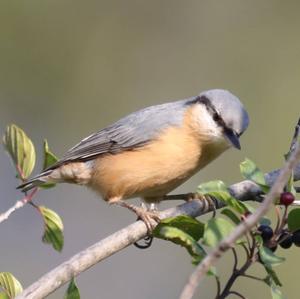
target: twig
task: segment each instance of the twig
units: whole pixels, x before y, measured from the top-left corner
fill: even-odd
[[[217,294],[215,299],[218,299],[220,295],[221,291],[221,284],[220,280],[218,276],[215,276],[215,278],[217,286]]]
[[[266,281],[262,278],[261,278],[251,275],[245,273],[240,275],[242,277],[248,278],[259,281],[264,282]]]
[[[242,267],[238,270],[236,268],[235,272],[234,270],[228,281],[224,289],[218,299],[223,299],[227,297],[231,292],[232,294],[231,288],[235,282],[237,278],[247,271],[247,270],[253,263],[254,262],[250,259],[248,259]]]
[[[203,278],[207,272],[230,247],[242,236],[254,226],[255,226],[259,219],[265,215],[272,205],[275,198],[277,198],[282,191],[289,178],[290,174],[295,166],[297,162],[300,158],[300,151],[299,146],[291,155],[275,182],[270,191],[266,196],[264,200],[259,207],[253,214],[249,216],[237,226],[233,232],[221,242],[219,244],[215,249],[210,252],[196,268],[190,277],[181,294],[180,299],[190,299],[192,298],[199,283]]]
[[[231,249],[234,257],[234,261],[233,272],[237,270],[238,264],[238,256],[236,251],[235,248],[232,247]]]
[[[22,199],[18,201],[10,208],[5,212],[1,214],[0,215],[0,223],[8,219],[8,218],[12,213],[26,205],[27,203],[31,201],[33,197],[36,193],[37,192],[37,188],[35,188],[31,193],[27,195]]]

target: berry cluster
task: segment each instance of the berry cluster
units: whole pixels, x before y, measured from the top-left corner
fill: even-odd
[[[258,234],[260,234],[263,240],[265,246],[274,251],[277,249],[277,245],[285,249],[290,248],[293,244],[298,247],[300,247],[300,230],[292,232],[285,228],[286,219],[282,219],[282,225],[280,225],[274,233],[273,228],[268,225],[263,225],[265,224],[260,225],[257,229]],[[294,195],[290,192],[283,192],[280,197],[280,204],[285,206],[285,209],[293,203],[295,199]]]

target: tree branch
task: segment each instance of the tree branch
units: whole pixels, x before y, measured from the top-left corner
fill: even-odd
[[[26,195],[23,199],[19,200],[10,208],[5,212],[1,214],[0,215],[0,223],[8,219],[8,218],[11,214],[24,206],[29,202],[30,202],[36,193],[38,189],[36,188],[34,188],[30,194]]]
[[[297,164],[296,164],[300,157],[300,148],[299,145],[291,155],[289,159],[286,163],[284,167],[280,172],[271,189],[265,197],[263,201],[259,207],[253,214],[249,216],[240,223],[231,234],[222,241],[219,244],[215,249],[210,252],[196,268],[190,277],[188,281],[181,294],[180,299],[190,299],[192,298],[199,283],[203,279],[207,272],[222,256],[227,250],[231,248],[236,241],[254,226],[259,220],[259,219],[265,215],[272,205],[275,199],[279,196],[286,184],[292,171]]]

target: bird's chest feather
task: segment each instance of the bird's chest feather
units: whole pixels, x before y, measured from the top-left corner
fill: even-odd
[[[168,193],[186,180],[216,156],[214,152],[213,148],[209,149],[205,147],[201,146],[201,139],[195,137],[188,127],[184,127],[169,128],[155,140],[143,147],[135,150],[122,152],[122,153],[100,157],[95,161],[93,178],[91,182],[91,186],[99,191],[107,199],[118,196],[126,198],[135,196],[152,197],[163,195]],[[208,155],[202,155],[208,150],[212,152]]]

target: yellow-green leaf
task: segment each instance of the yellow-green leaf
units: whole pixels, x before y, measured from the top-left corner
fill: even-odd
[[[285,258],[276,256],[270,249],[263,246],[262,245],[259,249],[259,256],[261,260],[265,266],[276,266],[280,264],[284,261],[285,261]]]
[[[227,205],[231,207],[237,212],[241,214],[242,214],[248,211],[248,209],[244,203],[234,198],[229,192],[224,182],[219,180],[215,180],[217,181],[212,181],[204,183],[198,186],[197,192],[203,195],[208,195],[213,197],[223,202]]]
[[[76,285],[75,280],[73,277],[69,284],[68,288],[65,294],[64,299],[80,299],[80,295],[78,287]]]
[[[1,294],[0,292],[0,299],[10,299],[10,298],[7,294],[2,292]]]
[[[48,143],[46,139],[44,141],[44,157],[43,170],[47,169],[49,167],[54,164],[58,161],[58,158],[50,151]],[[55,187],[56,184],[52,183],[45,183],[39,186],[42,188],[47,189],[54,187]]]
[[[235,226],[230,222],[225,219],[221,218],[212,218],[207,222],[203,238],[203,243],[208,246],[213,247],[217,246],[221,240],[222,240],[227,236],[234,230]]]
[[[162,220],[157,226],[157,230],[159,230],[164,226],[168,226],[177,228],[183,231],[191,236],[197,241],[203,236],[204,230],[204,224],[196,219],[186,215],[179,215],[181,216],[167,218]]]
[[[153,231],[153,236],[163,239],[168,240],[176,244],[178,244],[186,248],[189,253],[192,257],[193,259],[193,263],[196,264],[200,262],[203,258],[205,256],[205,252],[204,250],[196,241],[192,236],[178,228],[165,225],[159,227]]]
[[[8,298],[13,298],[15,297],[23,291],[23,289],[20,283],[11,273],[7,272],[0,272],[0,287],[4,292],[5,293],[1,293],[2,298],[5,298],[5,294]]]
[[[233,223],[238,224],[241,222],[241,219],[231,210],[227,208],[224,208],[221,212],[221,214],[225,215],[230,219],[231,219]]]
[[[58,161],[58,158],[50,151],[48,143],[46,139],[44,141],[44,157],[43,170],[47,169],[49,167]]]
[[[300,208],[295,208],[289,212],[287,222],[289,230],[293,232],[300,229]]]
[[[5,134],[3,138],[3,142],[7,151],[10,155],[15,165],[18,172],[22,179],[25,179],[29,177],[35,165],[36,157],[35,150],[34,146],[32,142],[21,128],[13,124],[7,127]]]
[[[197,192],[201,193],[202,194],[206,194],[212,192],[218,191],[222,192],[228,192],[226,185],[223,181],[219,180],[213,180],[215,181],[211,181],[203,183],[198,186]]]
[[[55,250],[60,251],[62,250],[64,242],[63,229],[63,225],[62,221],[60,217],[57,213],[50,209],[43,206],[39,206],[39,209],[43,217],[45,225],[44,233],[43,238],[42,237],[43,242],[51,244]]]
[[[277,286],[273,285],[272,284],[271,289],[272,299],[284,299],[284,297],[281,291]]]
[[[265,180],[264,174],[257,166],[253,161],[249,159],[245,159],[240,165],[240,170],[242,174],[245,178],[254,182],[261,187],[262,190],[266,193],[268,192],[270,188],[267,184]]]

